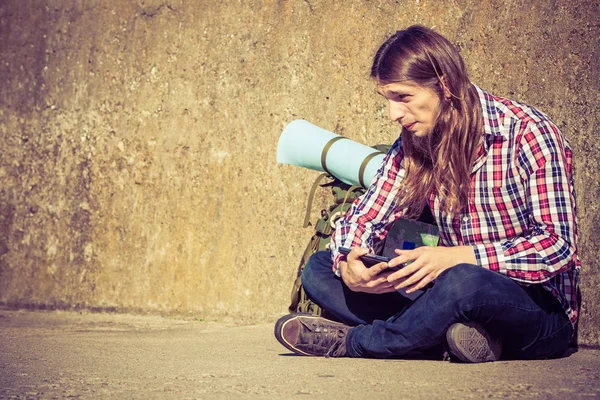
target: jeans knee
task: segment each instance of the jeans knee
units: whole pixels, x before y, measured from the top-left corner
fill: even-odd
[[[310,257],[305,266],[302,273],[302,284],[307,292],[314,292],[317,288],[325,275],[333,275],[332,266],[331,253],[328,251],[320,251],[315,253]]]
[[[479,292],[488,290],[492,282],[497,274],[480,266],[464,263],[466,264],[459,264],[445,271],[437,278],[436,283],[437,288],[446,293],[446,297],[457,300],[472,296]]]
[[[467,279],[478,279],[482,276],[486,275],[486,272],[492,272],[483,268],[483,267],[472,264],[462,263],[455,266],[444,271],[439,277],[442,278],[459,282],[463,282]]]

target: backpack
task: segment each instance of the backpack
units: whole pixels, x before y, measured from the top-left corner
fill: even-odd
[[[323,310],[308,297],[303,288],[301,280],[302,272],[308,260],[314,252],[329,249],[330,238],[335,228],[336,221],[345,215],[355,200],[366,192],[366,189],[359,185],[349,185],[336,178],[328,173],[323,173],[318,176],[313,184],[309,193],[306,212],[303,227],[306,228],[310,226],[310,217],[314,196],[319,187],[329,189],[333,198],[330,206],[321,210],[320,215],[314,225],[314,233],[308,242],[297,269],[297,275],[292,288],[291,302],[288,308],[291,313],[309,313],[320,316]],[[386,153],[391,146],[387,145],[372,146],[381,153]]]

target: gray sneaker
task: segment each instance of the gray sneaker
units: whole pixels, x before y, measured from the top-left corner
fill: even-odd
[[[501,357],[502,346],[500,341],[493,338],[478,324],[473,323],[456,323],[451,325],[446,334],[446,338],[451,355],[466,363],[476,363],[492,361],[496,361]]]
[[[342,357],[347,356],[346,347],[346,336],[348,331],[351,327],[344,324],[309,314],[299,314],[290,314],[281,318],[276,322],[274,330],[275,336],[280,343],[288,349],[300,355],[333,357]]]

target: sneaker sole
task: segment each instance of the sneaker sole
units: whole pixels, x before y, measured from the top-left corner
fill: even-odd
[[[297,313],[288,315],[279,319],[275,325],[274,330],[274,334],[277,340],[285,347],[289,350],[297,354],[305,356],[314,356],[314,355],[304,352],[296,348],[290,343],[281,335],[286,325],[295,319],[301,316],[304,317],[314,317],[314,315],[306,313]]]
[[[492,340],[482,328],[476,324],[464,323],[458,323],[452,325],[448,330],[446,334],[446,338],[451,353],[457,357],[462,361],[468,363],[478,363],[492,361],[496,361],[500,358],[501,350],[501,346],[499,342]]]

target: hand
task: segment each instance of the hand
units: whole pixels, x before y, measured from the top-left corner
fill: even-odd
[[[470,246],[438,247],[423,246],[412,250],[395,250],[397,256],[388,263],[390,267],[398,266],[407,262],[412,261],[413,262],[396,272],[389,274],[387,278],[389,282],[393,284],[396,290],[407,288],[406,292],[410,293],[423,288],[438,277],[442,272],[460,263],[468,263],[475,264],[476,260],[473,250]]]
[[[391,292],[395,292],[394,284],[388,281],[388,277],[391,273],[381,273],[388,268],[388,263],[383,262],[375,265],[369,268],[366,267],[359,257],[368,253],[368,249],[357,247],[353,247],[351,252],[347,256],[347,261],[340,262],[340,271],[343,282],[353,291],[377,294]]]

